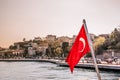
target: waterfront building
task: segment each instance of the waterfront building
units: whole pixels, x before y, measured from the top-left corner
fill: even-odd
[[[70,38],[67,36],[60,36],[62,37],[58,37],[57,40],[58,42],[59,40],[61,47],[62,45],[63,42],[68,42],[69,44],[72,43],[72,38]]]
[[[37,51],[40,55],[44,55],[46,51],[46,50],[48,47],[48,41],[46,40],[42,41],[40,41],[40,43],[38,45]]]
[[[31,56],[36,55],[36,50],[32,47],[28,47],[28,55]]]
[[[15,41],[14,46],[16,46],[18,50],[23,48],[27,46],[30,46],[30,42],[29,41],[25,41],[23,42],[16,42]]]
[[[102,35],[98,35],[105,38],[106,39],[110,37],[110,34],[100,34]]]
[[[90,33],[90,37],[92,41],[98,36],[95,35]]]
[[[56,35],[48,35],[47,34],[46,39],[48,42],[55,41],[56,39]]]
[[[34,37],[33,41],[41,41],[42,40],[41,37]]]
[[[24,51],[25,50],[12,50],[12,54],[17,57],[23,57]]]

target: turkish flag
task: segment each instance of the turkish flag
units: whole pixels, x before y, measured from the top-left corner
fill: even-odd
[[[66,61],[70,67],[71,72],[73,72],[74,68],[74,66],[76,66],[82,56],[83,57],[86,53],[90,52],[90,49],[87,37],[85,29],[84,24],[83,24],[79,33],[78,36],[77,36],[75,41],[66,59]]]

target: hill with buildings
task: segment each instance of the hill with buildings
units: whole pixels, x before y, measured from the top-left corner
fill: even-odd
[[[5,49],[1,47],[0,48],[0,58],[34,58],[39,57],[44,58],[42,57],[47,58],[62,58],[66,57],[69,52],[71,47],[73,44],[76,37],[76,35],[72,35],[74,36],[71,38],[67,36],[64,36],[58,37],[55,35],[47,35],[47,36],[43,38],[40,37],[36,37],[32,40],[28,40],[27,42],[25,38],[24,37],[22,42],[14,42],[14,44],[9,46],[9,49]],[[93,47],[97,57],[100,58],[105,58],[115,56],[120,57],[120,30],[119,28],[115,28],[111,33],[112,34],[102,34],[98,36],[94,35],[95,34],[90,34],[92,42],[93,42]],[[89,57],[92,55],[88,54],[87,57]]]

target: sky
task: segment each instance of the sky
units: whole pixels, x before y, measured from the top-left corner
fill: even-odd
[[[22,41],[24,37],[27,40],[34,39],[34,37],[44,37],[47,35],[52,34],[58,36],[56,37],[63,36],[67,36],[72,37],[73,35],[77,35],[80,29],[82,24],[82,20],[85,19],[87,24],[87,26],[89,33],[92,33],[96,35],[103,34],[107,34],[111,33],[114,29],[120,25],[120,0],[0,0],[0,47],[9,47],[9,45],[13,45],[14,42]]]

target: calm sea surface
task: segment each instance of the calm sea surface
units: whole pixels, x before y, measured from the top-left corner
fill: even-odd
[[[75,68],[74,72],[75,73],[71,74],[68,67],[59,67],[55,64],[50,63],[38,62],[0,62],[0,80],[97,80],[97,78],[96,74],[94,70],[85,69]],[[120,74],[119,72],[105,71],[99,71],[101,72],[102,80],[119,80]]]

